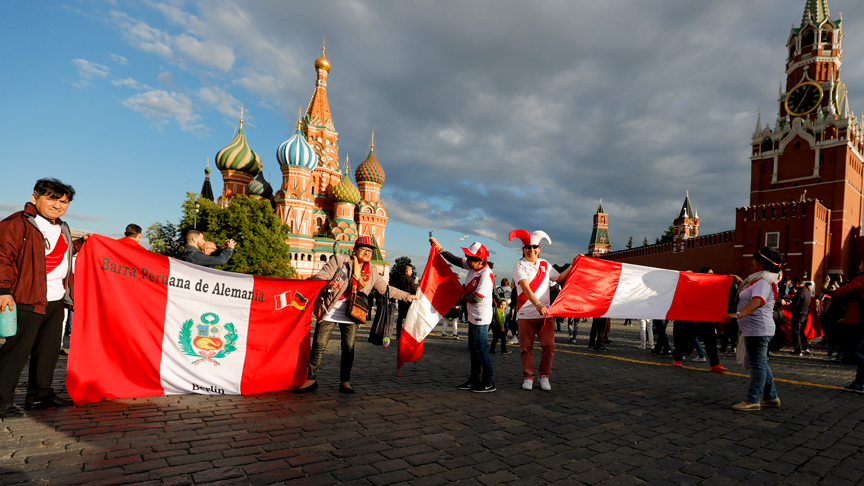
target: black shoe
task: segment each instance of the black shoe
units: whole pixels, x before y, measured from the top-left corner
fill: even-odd
[[[471,392],[480,393],[493,392],[497,390],[493,382],[488,384],[478,384],[474,386],[470,389]]]
[[[471,390],[476,384],[476,383],[470,380],[462,384],[457,387],[457,389],[462,390]]]
[[[59,352],[59,356],[63,357],[68,356],[68,352],[65,348],[61,348]]]
[[[8,405],[0,406],[0,418],[18,418],[25,417],[29,416],[29,413],[21,409],[12,403]]]
[[[346,387],[340,384],[339,387],[339,393],[348,394],[354,394],[355,390],[354,389],[350,387]]]
[[[308,387],[295,389],[292,394],[302,394],[311,392],[317,389],[318,385],[317,381],[315,381],[312,385],[308,386]]]
[[[660,357],[667,357],[672,356],[672,352],[667,350],[668,351],[664,351],[659,354]]]
[[[805,349],[805,350],[802,351],[802,354],[805,356],[810,356],[811,354],[811,352],[810,351]]]
[[[489,351],[489,354],[492,355],[496,354],[496,351],[493,349]]]
[[[73,406],[73,402],[69,400],[63,399],[55,395],[56,396],[33,402],[25,402],[25,410],[42,410]]]
[[[600,351],[608,351],[608,349],[604,346],[601,344],[602,345],[597,345],[595,348],[595,350]]]
[[[612,344],[612,341],[610,340],[605,340],[601,341],[601,344]]]

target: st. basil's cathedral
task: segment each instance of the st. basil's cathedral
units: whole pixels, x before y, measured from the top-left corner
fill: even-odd
[[[314,63],[317,74],[316,86],[306,111],[297,122],[295,133],[276,149],[276,158],[281,171],[281,184],[276,192],[264,178],[261,157],[251,149],[244,136],[242,108],[237,134],[231,142],[216,154],[215,163],[223,178],[223,192],[216,202],[226,207],[235,195],[243,195],[270,200],[281,221],[290,228],[286,242],[290,247],[292,265],[300,278],[308,278],[316,274],[334,252],[349,252],[358,236],[369,236],[379,245],[371,260],[384,274],[385,278],[389,276],[389,263],[384,259],[385,231],[388,213],[379,199],[385,174],[375,155],[373,131],[368,155],[354,172],[356,185],[351,181],[348,157],[345,157],[344,168],[340,169],[338,135],[331,116],[327,94],[327,79],[331,66],[322,47],[322,55]],[[201,194],[213,199],[208,166]]]
[[[750,204],[736,209],[735,230],[701,236],[698,230],[700,221],[688,194],[672,226],[672,241],[612,252],[609,238],[609,217],[601,204],[594,216],[594,230],[589,246],[589,254],[604,259],[670,269],[696,271],[705,266],[712,266],[717,273],[737,273],[746,276],[753,253],[764,245],[775,248],[782,254],[787,274],[813,281],[820,287],[829,274],[855,275],[864,253],[862,233],[862,214],[864,207],[864,119],[858,119],[850,108],[846,86],[841,80],[843,26],[842,15],[832,21],[826,0],[807,0],[800,25],[792,28],[786,43],[785,80],[778,93],[776,118],[763,126],[762,114],[758,114],[751,140]]]

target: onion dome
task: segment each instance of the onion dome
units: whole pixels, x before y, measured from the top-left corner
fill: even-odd
[[[298,126],[294,135],[289,139],[281,144],[276,153],[277,160],[280,166],[291,165],[313,170],[318,166],[318,158],[317,154],[313,148],[308,142]]]
[[[325,55],[326,47],[322,45],[322,55],[315,61],[314,65],[316,70],[321,69],[325,70],[325,71],[329,72],[331,68],[330,62],[326,59]]]
[[[359,190],[350,179],[350,171],[348,165],[347,154],[346,157],[346,168],[343,176],[340,181],[331,191],[331,198],[336,202],[345,202],[357,205],[362,199]]]
[[[263,195],[265,187],[263,183],[256,179],[252,179],[248,185],[249,193],[253,196],[257,196],[261,197]]]
[[[373,182],[382,185],[385,179],[385,174],[374,153],[374,133],[373,131],[372,140],[370,143],[370,151],[366,159],[357,168],[355,172],[355,177],[358,182]]]
[[[244,172],[254,176],[262,170],[261,158],[250,148],[245,138],[243,131],[243,112],[241,107],[240,127],[237,134],[231,142],[217,153],[215,160],[216,165],[220,171],[231,170]]]

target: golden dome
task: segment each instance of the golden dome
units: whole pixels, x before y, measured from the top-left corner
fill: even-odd
[[[325,71],[329,72],[331,68],[330,62],[326,59],[325,54],[326,47],[322,45],[322,54],[320,58],[316,59],[315,63],[314,63],[316,70],[320,69],[324,69]]]

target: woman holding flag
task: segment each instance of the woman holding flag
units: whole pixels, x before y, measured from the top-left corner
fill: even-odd
[[[751,275],[746,278],[739,288],[737,295],[737,312],[726,314],[725,319],[726,323],[737,318],[740,331],[744,339],[747,363],[751,379],[746,398],[741,402],[732,406],[734,411],[756,411],[764,407],[779,407],[780,403],[774,383],[771,369],[767,361],[768,345],[775,333],[775,325],[773,317],[773,309],[778,296],[777,278],[782,265],[780,253],[766,246],[755,253],[751,262]]]
[[[372,271],[370,262],[375,246],[370,237],[361,235],[356,241],[351,255],[334,254],[321,270],[312,278],[316,280],[330,280],[329,284],[323,288],[316,299],[314,311],[317,321],[312,349],[310,353],[307,380],[301,387],[294,391],[295,394],[311,392],[318,388],[317,373],[333,329],[338,323],[341,334],[340,384],[338,389],[342,393],[355,393],[349,382],[354,356],[354,345],[357,328],[362,323],[352,317],[351,308],[354,296],[362,293],[360,301],[366,301],[373,288],[383,295],[389,290],[390,297],[409,302],[416,300],[415,296],[388,285],[382,276],[376,271]]]
[[[517,313],[520,354],[523,367],[523,389],[532,390],[535,376],[534,367],[533,346],[535,334],[539,336],[541,347],[541,360],[539,368],[541,390],[548,391],[552,389],[549,381],[554,353],[554,319],[546,313],[550,303],[550,282],[564,283],[572,268],[572,265],[560,274],[545,260],[539,258],[541,240],[545,238],[551,246],[551,240],[545,232],[538,230],[530,234],[526,230],[518,229],[509,233],[509,239],[518,238],[522,243],[523,258],[516,263],[513,270],[517,296]]]

